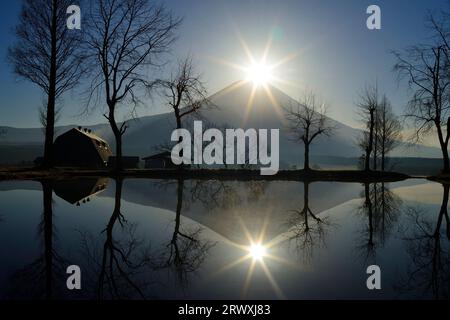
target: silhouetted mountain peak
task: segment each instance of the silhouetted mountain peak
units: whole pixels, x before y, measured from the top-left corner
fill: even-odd
[[[211,106],[201,110],[202,120],[206,122],[205,126],[214,126],[221,129],[230,128],[280,129],[280,164],[284,167],[294,164],[301,164],[303,157],[303,146],[292,141],[287,131],[285,116],[283,108],[296,103],[294,99],[273,85],[259,86],[255,87],[251,82],[237,81],[210,96]],[[170,143],[171,132],[176,127],[174,113],[167,113],[142,117],[129,122],[129,128],[123,138],[123,144],[126,155],[145,157],[155,153],[160,145]],[[356,144],[360,131],[330,118],[330,122],[336,129],[331,137],[320,137],[311,145],[311,155],[317,155],[335,157],[358,157],[361,153]],[[32,145],[43,144],[43,135],[41,129],[26,129],[8,128],[8,134],[0,139],[0,145]],[[439,149],[419,146],[413,150],[406,148],[393,152],[393,156],[408,156],[431,157],[439,156]],[[114,137],[107,123],[88,127],[96,132],[114,148]],[[56,127],[57,134],[61,134],[74,126]],[[188,117],[183,120],[185,127],[189,127],[195,117]],[[36,154],[36,147],[27,159],[19,159],[31,161],[40,154]]]

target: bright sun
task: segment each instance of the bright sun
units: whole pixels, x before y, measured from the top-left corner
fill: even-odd
[[[272,92],[272,86],[287,85],[297,88],[299,84],[290,82],[286,79],[280,78],[280,74],[285,74],[279,68],[283,65],[297,58],[300,52],[292,53],[278,60],[269,59],[269,54],[272,44],[272,37],[270,36],[260,56],[256,57],[240,34],[239,30],[237,30],[237,36],[247,59],[245,64],[239,64],[219,58],[214,58],[217,62],[230,67],[240,72],[241,81],[237,81],[227,90],[235,90],[246,84],[251,83],[252,87],[245,108],[243,116],[243,123],[247,122],[250,113],[254,106],[256,92],[265,93],[270,101],[273,108],[281,120],[286,118],[278,102]],[[261,248],[255,247],[253,251],[257,254]]]
[[[266,254],[266,249],[263,245],[259,244],[253,244],[249,247],[249,251],[251,256],[254,260],[258,260],[261,261]]]
[[[253,64],[246,68],[247,78],[247,80],[253,82],[253,84],[257,86],[261,85],[265,85],[270,82],[273,76],[272,73],[272,68],[269,66],[263,63],[251,63]]]

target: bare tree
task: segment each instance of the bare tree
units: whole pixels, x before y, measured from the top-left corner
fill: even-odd
[[[365,88],[363,92],[360,96],[359,102],[357,104],[362,121],[366,127],[362,137],[360,138],[359,145],[364,153],[364,171],[370,171],[370,161],[374,148],[375,133],[376,119],[376,112],[379,102],[378,91],[376,86],[370,86]]]
[[[58,99],[65,93],[75,87],[83,73],[80,46],[83,34],[78,30],[69,30],[66,25],[66,9],[74,3],[70,0],[26,0],[23,4],[18,25],[15,30],[16,42],[8,51],[8,60],[14,67],[15,74],[39,86],[46,95],[46,106],[44,114],[45,134],[44,157],[43,166],[48,167],[52,166],[55,117],[55,107]]]
[[[380,148],[380,128],[381,124],[379,112],[379,106],[378,104],[376,109],[375,107],[374,118],[375,116],[375,121],[373,131],[373,162],[372,169],[376,171],[378,167],[378,159]]]
[[[329,123],[328,117],[326,116],[327,108],[326,104],[320,100],[315,93],[311,92],[305,94],[301,102],[295,104],[285,109],[286,113],[286,117],[289,123],[289,130],[293,136],[293,140],[304,144],[304,170],[310,170],[309,159],[310,146],[316,138],[322,135],[328,136],[332,133],[333,128]]]
[[[386,96],[384,95],[379,106],[377,114],[377,121],[378,125],[377,136],[378,146],[381,159],[381,170],[385,172],[386,160],[386,156],[400,143],[402,136],[401,137],[402,126],[398,116],[395,115],[392,109],[392,105]]]
[[[430,45],[419,45],[408,48],[402,52],[393,52],[397,59],[394,69],[398,74],[400,80],[406,80],[413,93],[407,105],[405,117],[412,122],[415,129],[415,133],[414,137],[417,142],[425,135],[436,132],[440,146],[443,158],[443,172],[450,172],[448,145],[450,137],[450,116],[449,112],[450,102],[450,78],[449,74],[450,68],[449,54],[447,38],[448,34],[444,28],[448,28],[448,17],[447,20],[440,23],[433,19],[431,20],[435,31],[434,43]]]
[[[190,114],[196,113],[203,107],[209,104],[207,97],[207,91],[201,79],[199,74],[195,73],[191,58],[185,58],[187,59],[178,62],[178,69],[174,75],[168,80],[161,81],[164,91],[164,96],[166,97],[167,103],[173,110],[176,120],[177,129],[182,128],[182,118]]]
[[[91,86],[91,93],[88,103],[88,107],[92,102],[94,97],[102,95],[106,98],[107,111],[104,115],[108,121],[114,134],[116,142],[116,170],[120,171],[122,167],[122,137],[127,129],[127,122],[123,121],[120,125],[116,120],[116,111],[119,105],[132,105],[131,114],[140,102],[140,93],[152,89],[156,81],[150,81],[148,73],[150,67],[161,65],[160,56],[167,51],[175,39],[174,32],[182,20],[173,17],[170,11],[166,10],[163,5],[155,4],[148,0],[98,0],[93,6],[89,23],[88,45],[91,53],[92,65],[95,71]]]

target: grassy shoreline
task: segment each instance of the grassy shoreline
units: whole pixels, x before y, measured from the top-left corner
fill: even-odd
[[[355,170],[312,170],[308,171],[300,170],[281,170],[276,175],[266,176],[261,175],[259,170],[237,169],[185,169],[181,171],[174,169],[159,170],[147,169],[133,169],[125,170],[119,173],[107,170],[90,170],[70,168],[57,168],[49,170],[45,170],[37,168],[0,168],[0,181],[13,180],[26,180],[67,179],[87,177],[133,178],[176,179],[182,178],[187,179],[200,179],[207,180],[211,179],[224,180],[259,180],[302,181],[325,181],[348,182],[391,182],[402,181],[413,177],[402,173],[373,171],[368,172]],[[434,177],[428,177],[430,180]]]

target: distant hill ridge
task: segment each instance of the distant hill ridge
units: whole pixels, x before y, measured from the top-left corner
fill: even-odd
[[[288,133],[285,129],[286,124],[281,107],[294,103],[296,101],[274,86],[260,87],[256,88],[253,99],[252,108],[248,107],[254,84],[237,82],[210,96],[213,107],[205,108],[201,113],[203,120],[221,128],[231,128],[280,129],[280,162],[283,167],[302,164],[303,154],[303,147],[291,141]],[[129,128],[124,136],[124,154],[143,157],[154,153],[157,146],[169,142],[171,133],[175,126],[174,115],[169,113],[142,117],[129,121]],[[331,137],[320,137],[313,144],[311,148],[311,155],[326,155],[332,157],[357,157],[362,153],[357,147],[355,142],[361,131],[330,118],[330,122],[336,129]],[[26,129],[9,127],[0,127],[6,132],[0,139],[0,145],[4,151],[7,146],[21,146],[25,148],[32,145],[34,151],[24,160],[29,161],[39,154],[35,154],[38,145],[43,143],[43,131],[39,128]],[[402,146],[393,151],[391,156],[402,157],[424,157],[435,158],[440,157],[440,149],[419,145],[408,148]],[[114,138],[109,125],[105,123],[86,127],[99,136],[108,141],[114,150]],[[56,128],[57,135],[77,126],[61,126]],[[194,118],[185,119],[185,125],[187,128]],[[0,163],[4,163],[7,155],[0,155]]]

